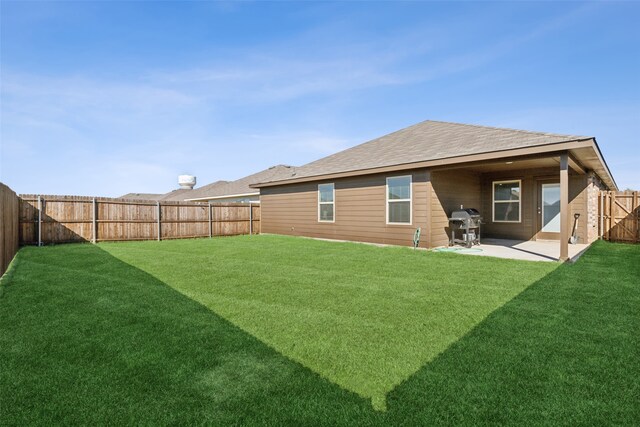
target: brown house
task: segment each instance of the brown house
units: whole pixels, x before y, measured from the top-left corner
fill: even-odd
[[[568,242],[576,213],[580,215],[576,232],[579,243],[589,243],[597,238],[597,196],[600,189],[618,189],[593,137],[554,134],[432,121],[426,121],[294,169],[291,176],[254,184],[260,189],[262,232],[269,233],[402,245],[411,245],[416,228],[422,228],[421,246],[429,248],[448,245],[449,239],[449,215],[461,206],[478,209],[483,218],[482,236],[522,240],[551,239],[560,241],[560,259],[568,259]]]

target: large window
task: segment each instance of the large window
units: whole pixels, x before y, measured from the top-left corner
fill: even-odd
[[[406,176],[390,177],[386,179],[387,187],[387,224],[411,224],[411,185],[412,179],[410,175]]]
[[[511,181],[497,181],[493,182],[493,222],[510,222],[519,223],[521,220],[521,180],[513,180]]]
[[[335,191],[333,182],[328,184],[318,184],[318,221],[323,222],[334,222],[335,216]]]

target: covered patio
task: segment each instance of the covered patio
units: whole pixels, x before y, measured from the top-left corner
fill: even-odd
[[[462,207],[477,209],[482,217],[481,236],[481,246],[461,253],[504,257],[518,259],[567,261],[573,259],[598,237],[597,220],[597,195],[602,185],[599,176],[607,176],[607,170],[595,145],[586,146],[581,142],[574,145],[562,144],[569,150],[555,151],[553,146],[523,150],[508,150],[502,158],[496,159],[496,153],[468,158],[466,162],[432,167],[429,174],[434,196],[444,213],[449,213]],[[432,246],[445,246],[443,239],[448,243],[452,225],[443,219],[432,224]]]

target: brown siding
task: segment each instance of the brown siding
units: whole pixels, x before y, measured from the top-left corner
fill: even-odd
[[[449,223],[448,219],[452,211],[459,208],[462,205],[467,208],[473,208],[480,209],[481,203],[481,195],[480,175],[471,171],[460,169],[461,170],[438,171],[431,172],[432,195],[431,200],[431,247],[446,246],[449,240]]]
[[[382,174],[311,183],[295,184],[261,189],[262,231],[266,233],[294,235],[322,238],[402,245],[411,245],[416,227],[422,227],[424,233],[427,222],[427,172],[422,170],[403,173]],[[386,177],[412,174],[412,225],[386,225]],[[335,223],[318,222],[318,210],[317,189],[318,183],[335,182]],[[424,236],[421,240],[421,246],[426,247]]]
[[[261,188],[262,228],[264,233],[284,234],[333,239],[404,245],[411,245],[414,231],[418,227],[422,227],[421,247],[435,247],[448,245],[449,235],[448,218],[452,210],[457,209],[462,205],[479,209],[484,219],[482,236],[526,240],[535,238],[537,231],[537,182],[543,179],[559,179],[559,168],[541,168],[509,172],[481,173],[466,169],[429,171],[421,170],[410,172],[413,176],[413,223],[409,225],[386,225],[385,186],[387,176],[396,176],[401,174],[381,174],[307,183]],[[522,183],[522,222],[517,224],[492,223],[492,181],[520,179]],[[570,221],[573,226],[573,213],[581,213],[577,234],[581,243],[586,242],[588,234],[587,210],[588,205],[587,176],[572,174],[570,178]],[[318,183],[335,182],[336,214],[336,223],[318,223],[317,187]]]
[[[570,175],[569,184],[570,216],[569,214],[570,228],[571,233],[573,229],[574,219],[575,212],[580,214],[576,231],[579,243],[587,243],[589,239],[588,236],[588,225],[589,221],[588,214],[588,177],[585,175]]]
[[[483,235],[492,237],[525,240],[534,239],[538,231],[537,206],[537,189],[538,181],[546,179],[559,180],[559,169],[532,169],[516,172],[486,173],[482,175],[482,195]],[[492,182],[498,180],[512,180],[520,179],[522,183],[522,200],[521,223],[492,223]],[[588,234],[587,227],[587,175],[570,175],[569,186],[570,227],[573,227],[574,213],[580,213],[580,218],[578,223],[577,234],[580,243],[586,243]]]

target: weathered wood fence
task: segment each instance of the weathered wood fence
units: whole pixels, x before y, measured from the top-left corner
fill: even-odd
[[[638,191],[629,192],[602,191],[600,194],[599,206],[600,205],[600,227],[602,239],[620,242],[625,242],[640,243],[640,199]]]
[[[260,208],[259,204],[233,203],[202,203],[145,201],[90,197],[64,196],[20,195],[19,235],[21,244],[34,244],[38,245],[71,242],[86,242],[148,240],[157,240],[253,234],[260,233]]]
[[[0,277],[5,271],[18,250],[19,246],[19,199],[15,192],[5,185],[0,182]]]

